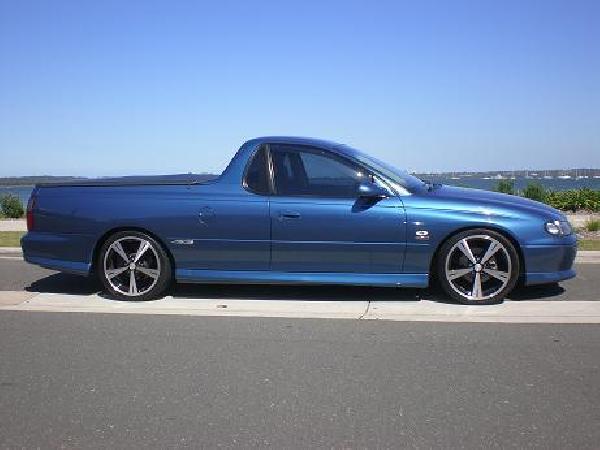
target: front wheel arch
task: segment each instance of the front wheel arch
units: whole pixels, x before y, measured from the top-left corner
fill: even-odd
[[[525,263],[521,246],[515,237],[508,231],[500,227],[487,225],[483,226],[472,226],[464,227],[454,230],[446,235],[439,243],[436,248],[431,259],[429,269],[429,280],[430,284],[438,284],[436,268],[441,249],[447,241],[457,234],[466,231],[472,231],[476,230],[487,231],[492,231],[500,234],[511,242],[515,249],[519,258],[519,278],[517,285],[522,284],[525,272]]]

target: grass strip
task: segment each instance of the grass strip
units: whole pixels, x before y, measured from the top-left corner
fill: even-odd
[[[20,241],[21,237],[25,234],[25,232],[19,231],[2,231],[0,234],[0,247],[20,247]]]
[[[595,251],[600,251],[600,240],[592,239],[585,239],[587,240],[582,240],[578,241],[578,249],[580,250]]]

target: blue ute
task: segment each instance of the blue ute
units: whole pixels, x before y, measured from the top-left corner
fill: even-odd
[[[144,301],[162,296],[171,282],[352,284],[351,285],[426,287],[435,279],[452,299],[467,304],[499,303],[520,281],[525,284],[549,283],[575,277],[573,266],[577,242],[563,213],[538,202],[503,194],[426,183],[358,150],[328,141],[288,137],[264,137],[245,142],[220,176],[184,175],[87,180],[65,184],[35,186],[28,207],[28,232],[21,241],[26,261],[56,270],[85,275],[97,275],[112,298]]]

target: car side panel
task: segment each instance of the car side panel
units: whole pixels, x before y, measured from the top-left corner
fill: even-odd
[[[29,261],[61,270],[67,265],[76,266],[79,273],[91,267],[94,249],[103,236],[112,230],[129,228],[146,230],[154,235],[172,252],[177,269],[268,270],[270,245],[268,203],[266,198],[226,188],[218,190],[213,186],[174,186],[44,188],[40,190],[36,204],[35,219],[37,231],[29,232],[23,239],[24,254]],[[65,261],[59,265],[55,261]]]

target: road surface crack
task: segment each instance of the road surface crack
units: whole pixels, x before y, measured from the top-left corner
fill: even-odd
[[[367,315],[368,314],[371,302],[371,300],[367,300],[367,305],[364,312],[359,316],[358,320],[360,320],[364,319]]]

